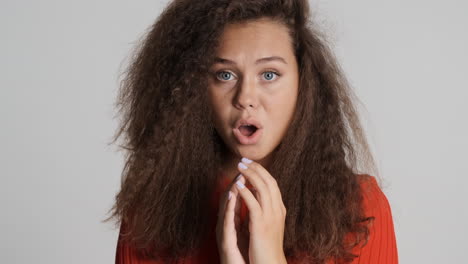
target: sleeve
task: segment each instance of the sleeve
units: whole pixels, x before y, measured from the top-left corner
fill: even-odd
[[[122,238],[122,234],[125,230],[125,226],[122,222],[120,229],[117,243],[115,260],[115,264],[137,264],[138,262],[132,249]]]
[[[150,260],[142,258],[140,254],[138,254],[137,250],[128,243],[122,238],[122,235],[125,231],[125,224],[122,223],[120,228],[118,240],[116,248],[115,264],[165,264],[161,261]]]
[[[372,176],[368,186],[363,191],[364,205],[366,216],[374,216],[375,218],[373,222],[369,227],[370,235],[366,245],[357,247],[353,253],[360,256],[353,260],[352,264],[366,264],[370,263],[389,264],[398,264],[398,257],[396,240],[391,209],[387,198],[378,185],[376,179]]]

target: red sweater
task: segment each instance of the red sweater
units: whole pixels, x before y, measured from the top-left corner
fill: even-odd
[[[355,258],[352,264],[398,264],[398,259],[397,248],[391,210],[389,203],[385,195],[379,187],[375,178],[371,176],[368,181],[361,181],[361,187],[363,192],[365,215],[375,217],[374,223],[370,228],[370,235],[368,243],[363,247],[356,246],[353,253],[360,256]],[[212,229],[201,249],[192,256],[179,263],[190,264],[212,264],[219,263],[219,256],[217,246],[215,229],[217,216],[218,202],[221,194],[230,182],[227,178],[220,185],[213,196],[211,207],[212,209]],[[121,239],[120,233],[117,245],[115,264],[165,264],[165,263],[147,259],[140,257],[135,249]],[[241,210],[241,219],[245,219],[248,210],[244,203],[242,203]],[[331,260],[326,264],[332,264]],[[289,264],[294,262],[288,260]],[[124,229],[121,227],[120,232]],[[252,185],[247,184],[248,187]]]

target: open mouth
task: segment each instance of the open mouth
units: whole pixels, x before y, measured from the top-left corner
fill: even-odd
[[[254,117],[238,119],[233,127],[232,132],[236,139],[239,144],[246,145],[250,145],[255,144],[260,141],[260,139],[262,136],[264,128],[261,122]]]
[[[257,144],[262,136],[263,132],[263,128],[259,128],[254,125],[242,125],[237,128],[233,128],[233,133],[239,143],[245,145]]]
[[[239,131],[240,131],[242,135],[249,137],[253,135],[257,130],[258,128],[256,126],[252,125],[243,125],[239,127]]]

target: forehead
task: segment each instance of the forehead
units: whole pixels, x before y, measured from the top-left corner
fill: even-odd
[[[284,57],[293,56],[292,41],[286,26],[274,21],[267,19],[258,20],[233,24],[228,24],[221,35],[219,41],[219,45],[215,53],[219,56],[234,58],[239,57],[243,57],[254,58],[271,56],[272,54]]]

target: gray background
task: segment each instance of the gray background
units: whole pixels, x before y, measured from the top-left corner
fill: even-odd
[[[167,1],[2,1],[0,9],[1,42],[0,47],[0,123],[1,212],[0,225],[0,258],[2,263],[113,263],[118,232],[112,226],[100,223],[110,206],[119,187],[123,158],[114,146],[107,146],[117,126],[112,107],[121,75],[132,47],[158,15]],[[327,31],[338,57],[363,105],[361,112],[384,182],[383,190],[391,203],[401,263],[462,263],[468,249],[467,236],[467,162],[468,134],[467,115],[468,5],[465,1],[368,1],[310,1],[318,23]]]

